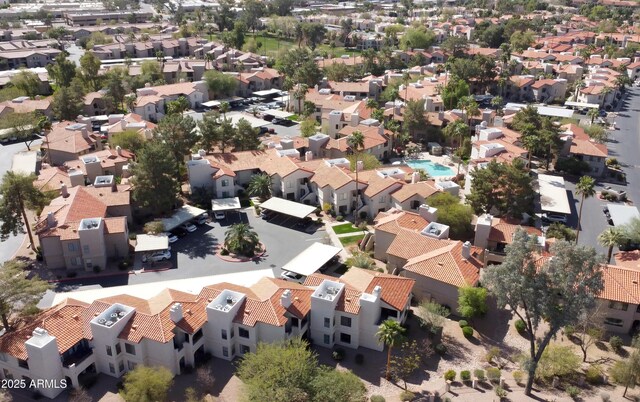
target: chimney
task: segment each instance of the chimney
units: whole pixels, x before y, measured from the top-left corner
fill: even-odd
[[[124,130],[125,130],[127,126],[127,121],[125,119],[121,119],[123,120],[120,120],[121,129]]]
[[[291,291],[288,289],[286,289],[282,294],[280,298],[280,302],[282,306],[286,309],[290,306],[292,302],[291,299]]]
[[[306,152],[305,153],[305,161],[309,161],[313,160],[313,153],[312,151],[308,151]]]
[[[68,190],[66,184],[62,183],[60,189],[60,193],[63,198],[67,198],[69,195]]]
[[[47,224],[48,228],[52,228],[56,226],[56,221],[55,216],[53,212],[49,212],[47,215]]]
[[[206,151],[203,149],[199,149],[198,151],[198,155],[199,155],[204,158],[206,155]]]
[[[380,135],[384,135],[384,127],[381,123],[378,127],[378,134]]]
[[[122,149],[119,145],[117,146],[116,147],[116,152],[118,156],[122,156]]]
[[[471,244],[469,241],[465,241],[467,242],[463,243],[462,249],[461,251],[462,257],[468,260],[471,256]]]
[[[356,171],[360,172],[361,171],[363,170],[364,166],[364,162],[360,160],[359,159],[356,163]]]
[[[81,130],[81,131],[83,138],[88,139],[89,137],[88,131],[86,127],[83,127]]]
[[[437,222],[437,208],[431,207],[427,204],[423,204],[419,206],[418,211],[419,215],[427,221],[430,222]]]
[[[378,285],[374,287],[372,295],[377,298],[379,298],[381,293],[381,287]]]
[[[414,184],[418,182],[419,182],[420,177],[420,173],[418,172],[413,172],[411,176],[411,183]]]
[[[394,114],[397,115],[401,115],[401,105],[397,104],[395,105],[394,106]]]
[[[444,111],[439,111],[438,114],[438,119],[442,121],[444,121]]]
[[[170,311],[170,318],[172,322],[176,323],[183,319],[183,311],[181,303],[175,303],[171,306]]]

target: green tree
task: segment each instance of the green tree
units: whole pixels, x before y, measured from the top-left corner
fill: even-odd
[[[564,240],[569,241],[575,241],[575,231],[563,224],[559,222],[554,222],[550,224],[545,233],[545,238],[552,238]]]
[[[132,182],[134,186],[132,197],[141,207],[146,208],[156,214],[162,214],[171,210],[175,205],[179,188],[179,183],[176,178],[176,168],[175,161],[166,157],[173,152],[169,145],[161,142],[148,142],[142,149],[137,158],[137,162],[133,164],[132,172],[134,176]]]
[[[446,38],[441,44],[441,48],[451,55],[455,57],[465,57],[469,46],[467,39],[459,36],[451,35]]]
[[[146,234],[157,235],[163,233],[165,230],[165,226],[162,220],[155,220],[151,221],[144,224],[143,230]]]
[[[470,91],[469,86],[465,81],[458,78],[452,77],[447,84],[443,89],[442,93],[442,97],[444,106],[447,110],[452,109],[456,106],[461,98],[469,95]]]
[[[250,123],[246,119],[242,118],[237,122],[236,127],[235,135],[233,138],[233,143],[236,151],[258,150],[260,144],[259,133],[258,129],[252,127]]]
[[[554,257],[540,261],[537,238],[528,235],[524,230],[518,229],[514,235],[512,243],[506,247],[506,256],[502,264],[490,268],[485,274],[483,282],[495,298],[499,307],[507,307],[525,323],[525,331],[529,336],[529,360],[526,367],[529,373],[525,394],[530,396],[538,364],[548,344],[561,328],[574,324],[582,312],[594,308],[596,296],[603,290],[602,271],[600,261],[594,249],[559,240],[549,250]],[[542,330],[539,325],[544,320],[547,324]],[[544,331],[541,336],[539,330]]]
[[[69,32],[64,26],[55,26],[57,27],[52,27],[47,30],[46,35],[47,37],[55,40],[58,41],[58,46],[61,47],[61,40],[70,33]]]
[[[533,44],[535,37],[533,31],[528,30],[526,31],[517,31],[512,34],[509,41],[511,48],[514,52],[521,52],[525,50]]]
[[[307,49],[301,48],[295,48],[284,51],[277,59],[276,64],[277,70],[294,83],[305,84],[309,87],[313,87],[319,82],[323,75],[314,59],[313,53]]]
[[[487,306],[486,302],[487,292],[486,288],[467,286],[458,289],[458,312],[462,317],[471,318],[478,316],[483,315],[487,312]]]
[[[177,100],[167,102],[166,109],[167,115],[177,114],[181,114],[190,108],[190,103],[188,99],[184,96],[179,96]]]
[[[350,168],[353,172],[356,169],[357,161],[361,162],[363,170],[371,170],[382,166],[382,164],[374,155],[367,153],[361,152],[357,154],[346,155],[350,163]]]
[[[603,321],[605,320],[597,306],[596,308],[589,311],[582,312],[577,323],[573,327],[574,330],[573,337],[577,339],[577,343],[583,354],[583,362],[587,362],[588,350],[589,348],[603,339],[605,333]]]
[[[224,247],[231,252],[248,257],[253,257],[260,244],[258,234],[254,231],[250,225],[242,223],[232,225],[226,232],[225,235]]]
[[[415,139],[416,130],[423,129],[427,124],[425,116],[425,100],[409,100],[406,104],[403,117],[404,119],[403,128],[407,130],[411,138]]]
[[[25,263],[17,260],[8,260],[0,266],[0,317],[3,326],[6,331],[13,330],[10,319],[16,315],[22,314],[27,311],[33,309],[42,298],[47,290],[51,289],[51,286],[45,281],[36,276],[29,278],[29,272]]]
[[[109,70],[105,75],[104,80],[105,88],[107,93],[106,96],[113,106],[117,108],[124,109],[124,101],[127,91],[125,87],[126,77],[128,77],[128,73],[124,68],[118,67]]]
[[[265,173],[253,175],[250,180],[247,187],[247,191],[250,196],[259,197],[261,200],[265,200],[271,197],[272,193],[272,187],[273,185],[271,177]]]
[[[544,351],[538,364],[537,370],[535,374],[537,379],[546,380],[550,379],[556,376],[563,377],[570,375],[580,368],[580,358],[574,352],[571,346],[563,346],[555,344],[550,344]]]
[[[33,236],[26,212],[27,208],[34,210],[41,208],[44,203],[44,197],[42,193],[33,186],[34,176],[9,171],[4,174],[0,188],[0,241],[6,241],[10,234],[16,236],[20,233],[25,233],[25,228],[31,245],[35,245]]]
[[[301,122],[300,125],[300,130],[301,136],[306,138],[314,135],[317,133],[318,125],[318,124],[315,118],[309,117]]]
[[[226,46],[237,49],[241,49],[245,42],[245,34],[247,30],[245,23],[241,21],[235,21],[233,25],[233,29],[230,31],[222,34],[222,41]]]
[[[178,168],[184,163],[185,155],[189,154],[191,149],[196,145],[198,138],[195,133],[196,123],[190,116],[184,116],[180,114],[172,114],[164,117],[154,130],[154,137],[168,145],[174,159],[175,173],[180,181]]]
[[[427,204],[438,209],[438,222],[450,227],[450,238],[455,239],[467,239],[473,232],[473,228],[471,224],[473,217],[473,211],[469,206],[461,204],[458,197],[446,192],[441,192],[428,197]]]
[[[208,88],[211,93],[213,99],[226,98],[235,94],[237,83],[237,79],[232,75],[223,73],[216,70],[209,70],[204,75],[204,79],[207,84]]]
[[[581,199],[576,230],[576,245],[578,242],[580,232],[580,228],[582,216],[582,210],[585,199],[594,196],[596,192],[595,189],[595,181],[592,177],[588,176],[582,176],[576,185],[575,193],[580,196]]]
[[[81,90],[74,80],[74,84],[70,87],[61,87],[53,94],[52,105],[53,113],[56,119],[61,120],[75,120],[80,113],[81,115],[84,105],[83,94]]]
[[[235,14],[236,14],[234,9],[236,6],[235,2],[231,0],[222,0],[219,2],[219,6],[216,11],[213,15],[213,20],[221,33],[226,30],[230,30],[234,27]]]
[[[80,59],[80,76],[85,85],[89,91],[97,91],[102,88],[101,82],[101,78],[99,73],[101,62],[92,52],[86,52]]]
[[[445,322],[446,324],[446,319],[450,314],[450,310],[447,308],[437,303],[429,301],[423,301],[420,305],[419,309],[419,313],[421,324],[427,327],[430,331],[434,332],[444,327]]]
[[[32,143],[35,140],[34,133],[40,131],[37,122],[37,118],[34,113],[10,113],[2,118],[0,122],[0,129],[10,129],[11,131],[5,135],[5,138],[10,138],[14,137],[21,141],[23,141],[29,151]]]
[[[358,185],[359,187],[359,182],[358,178],[359,172],[358,166],[359,158],[360,151],[364,148],[364,135],[359,131],[354,131],[347,139],[347,143],[349,147],[355,156],[356,160],[355,177],[355,189],[356,199],[355,203],[356,205],[354,213],[354,225],[357,226],[359,214],[357,212],[359,205],[360,195]]]
[[[264,3],[254,0],[244,0],[243,5],[242,20],[245,26],[255,34],[256,29],[260,26],[260,18],[264,15],[265,9]]]
[[[327,366],[322,366],[316,370],[315,376],[310,385],[313,397],[310,401],[317,402],[333,401],[348,402],[362,402],[366,393],[366,389],[361,379],[350,371],[339,371]]]
[[[483,169],[477,169],[469,173],[472,179],[471,192],[467,197],[466,201],[474,210],[476,214],[489,213],[495,208],[498,214],[520,219],[523,213],[533,213],[533,195],[532,179],[524,169],[524,162],[516,158],[511,164],[503,164],[493,160]]]
[[[171,372],[167,369],[163,367],[151,367],[139,365],[133,370],[125,374],[123,384],[123,388],[120,392],[120,396],[127,402],[161,402],[166,400],[169,389],[173,381]]]
[[[13,85],[28,96],[32,98],[40,94],[40,80],[38,76],[34,72],[24,69],[19,72],[11,77],[10,81],[12,85]]]
[[[136,154],[142,149],[145,144],[145,140],[141,134],[135,130],[129,129],[122,132],[113,134],[111,138],[110,143],[111,147],[115,149],[116,146],[120,146],[123,150],[124,149],[128,150]]]
[[[407,29],[400,41],[400,47],[406,50],[419,48],[420,49],[427,49],[432,46],[435,42],[436,37],[433,31],[427,29],[423,26],[419,26],[421,27]]]
[[[46,68],[50,79],[54,80],[57,87],[60,88],[68,87],[76,74],[76,67],[75,63],[67,59],[67,55],[63,52],[56,56],[53,63],[47,65]]]
[[[470,129],[468,125],[464,121],[460,120],[456,120],[446,125],[442,132],[449,141],[453,144],[453,140],[456,140],[457,145],[459,148],[462,144],[464,139],[470,135]]]
[[[404,341],[400,346],[399,354],[393,356],[391,364],[391,376],[396,381],[402,380],[406,391],[407,389],[407,380],[413,373],[419,369],[422,358],[422,351],[420,350],[416,341]]]
[[[376,334],[377,340],[388,347],[387,361],[385,378],[390,380],[391,372],[391,365],[392,349],[402,343],[404,339],[404,334],[406,330],[399,322],[391,319],[389,319],[381,323]]]
[[[619,246],[624,243],[628,239],[624,229],[619,227],[609,227],[599,234],[597,239],[600,245],[608,248],[607,257],[606,263],[611,263],[613,248]]]
[[[595,108],[591,108],[587,113],[587,117],[591,119],[590,120],[591,125],[593,125],[596,118],[599,117],[599,109]]]
[[[306,44],[312,51],[316,49],[317,45],[321,43],[324,39],[325,35],[327,31],[323,24],[319,23],[312,23],[302,22],[301,25],[302,33]]]
[[[625,387],[623,394],[623,398],[626,397],[626,394],[629,387],[633,388],[640,380],[640,337],[636,336],[632,342],[632,351],[627,359],[618,361],[614,365],[611,369],[610,374],[614,382]]]

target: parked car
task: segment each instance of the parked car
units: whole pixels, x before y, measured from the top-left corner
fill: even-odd
[[[280,278],[284,280],[293,282],[302,283],[304,282],[304,278],[305,278],[303,275],[284,270],[282,271]]]
[[[181,238],[187,235],[187,231],[179,227],[175,228],[170,232],[179,238]]]
[[[178,241],[178,236],[170,232],[165,232],[161,234],[164,235],[166,235],[168,238],[168,242],[171,243],[176,243],[174,242]]]
[[[224,220],[226,216],[225,214],[226,213],[221,211],[217,211],[215,212],[214,213],[214,218],[217,220]]]
[[[550,223],[553,222],[557,222],[565,224],[567,223],[567,219],[566,215],[559,214],[555,213],[543,213],[541,217],[542,221]]]
[[[191,223],[188,222],[181,225],[180,226],[180,227],[190,233],[195,232],[197,229],[197,227]]]
[[[201,215],[194,219],[194,222],[198,224],[198,225],[202,225],[206,223],[207,223],[209,216],[205,213]]]
[[[168,250],[162,250],[158,251],[154,251],[149,255],[145,254],[142,258],[142,262],[152,261],[153,262],[165,261],[170,259],[171,257],[171,252]]]

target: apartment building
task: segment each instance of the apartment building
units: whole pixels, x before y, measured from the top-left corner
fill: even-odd
[[[11,51],[0,51],[0,70],[12,70],[22,68],[29,68],[44,67],[53,62],[56,56],[62,52],[60,50],[51,48],[44,48],[40,49],[23,49]]]
[[[608,157],[608,149],[606,144],[596,142],[589,137],[582,127],[574,124],[569,124],[562,127],[563,131],[560,134],[560,138],[565,142],[561,151],[562,156],[572,157],[585,162],[589,165],[590,170],[587,174],[595,177],[599,177],[606,173],[607,169],[606,164],[606,160]]]
[[[598,311],[606,330],[613,333],[634,334],[640,326],[640,294],[638,290],[638,284],[640,280],[640,272],[637,265],[640,261],[640,251],[619,252],[615,254],[615,265],[606,265],[603,270],[603,276],[604,288],[599,297],[599,307]]]
[[[92,125],[89,123],[79,123],[67,121],[63,121],[54,125],[50,132],[44,138],[42,147],[46,153],[45,159],[52,165],[61,165],[65,162],[69,161],[76,160],[81,156],[95,151],[102,150],[103,145],[100,140],[100,134],[92,132]]]
[[[316,274],[309,276],[305,285],[264,277],[251,287],[222,283],[205,287],[196,295],[166,288],[148,300],[124,294],[84,303],[70,299],[29,319],[19,322],[14,330],[0,337],[0,378],[66,380],[73,387],[81,386],[86,377],[96,373],[101,373],[118,378],[140,364],[165,367],[175,376],[205,359],[208,354],[228,361],[256,350],[258,343],[285,340],[295,336],[313,340],[315,344],[329,348],[338,345],[351,348],[365,347],[376,350],[385,348],[374,336],[381,321],[391,319],[404,323],[410,305],[413,280],[352,267],[347,275],[337,278]],[[39,391],[51,399],[64,389],[44,388]]]
[[[205,81],[199,81],[195,82],[184,82],[180,83],[156,86],[149,86],[135,90],[137,98],[132,112],[141,116],[145,120],[153,122],[157,122],[164,117],[167,102],[173,101],[183,96],[188,100],[191,108],[197,108],[204,102],[209,101],[209,93]]]
[[[30,99],[29,97],[23,96],[8,101],[0,102],[0,117],[6,116],[7,114],[14,113],[27,113],[38,112],[51,119],[53,112],[50,99],[41,99],[37,96],[36,99]]]
[[[134,59],[139,58],[156,58],[157,52],[162,52],[163,57],[170,57],[174,58],[183,57],[194,57],[197,51],[207,40],[193,37],[189,38],[182,38],[174,39],[170,37],[162,36],[154,36],[145,41],[138,40],[124,43],[119,42],[94,46],[90,51],[98,58],[102,60],[106,60],[123,59],[127,57]]]
[[[95,11],[70,11],[63,14],[64,19],[67,25],[72,26],[94,26],[100,23],[122,22],[137,23],[142,23],[146,22],[152,18],[152,12],[137,10],[117,11],[97,10]]]
[[[98,176],[93,187],[85,187],[77,186],[69,189],[64,183],[60,187],[60,195],[44,208],[35,227],[35,231],[39,239],[45,264],[51,269],[85,270],[92,271],[95,267],[106,268],[108,258],[125,258],[129,253],[128,230],[127,221],[131,221],[130,195],[129,187],[116,185],[114,176]]]
[[[564,100],[567,90],[567,80],[560,78],[556,79],[543,79],[537,81],[531,85],[533,96],[536,102],[543,103],[552,103],[556,101]]]
[[[93,184],[98,176],[110,176],[123,177],[128,175],[127,169],[127,165],[133,160],[134,156],[130,151],[125,150],[118,146],[114,149],[110,148],[95,152],[83,155],[77,159],[64,162],[64,167],[72,171],[80,171],[85,178],[85,182],[89,184]]]

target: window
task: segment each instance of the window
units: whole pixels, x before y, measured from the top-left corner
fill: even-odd
[[[106,348],[106,352],[108,356],[112,356],[112,350],[111,346],[108,346],[107,344]]]
[[[351,327],[352,321],[353,320],[349,317],[343,316],[342,315],[340,320],[341,326],[350,327]]]
[[[75,243],[68,243],[68,250],[72,252],[76,251]]]
[[[82,261],[80,257],[73,257],[71,261],[72,265],[78,266],[82,264]]]
[[[240,348],[240,353],[243,354],[250,353],[250,347],[246,345],[242,345],[241,343]]]
[[[222,352],[222,353],[224,357],[228,357],[229,352],[228,347],[224,346],[223,345]]]
[[[126,353],[133,355],[137,354],[136,353],[135,348],[135,346],[131,344],[125,343],[125,349]]]
[[[347,194],[343,192],[344,193],[339,193],[338,196],[338,200],[343,201],[347,199]]]
[[[116,354],[117,355],[121,354],[122,351],[121,346],[118,342],[115,346]]]
[[[227,330],[223,329],[221,331],[221,335],[222,339],[225,339],[226,341],[227,337]]]
[[[293,183],[292,181],[288,181],[287,184],[287,188],[291,189],[292,187],[293,189]]]
[[[119,366],[119,372],[123,372],[124,370],[124,361],[120,361]]]
[[[89,253],[90,249],[89,245],[83,245],[83,253]]]
[[[222,198],[229,198],[229,192],[223,191],[222,194]]]
[[[330,336],[327,334],[325,334],[323,340],[324,344],[330,344]]]
[[[324,320],[324,327],[326,328],[330,328],[331,324],[331,319],[329,317],[325,317]]]
[[[610,301],[609,306],[610,309],[618,310],[623,311],[627,311],[629,304],[615,301]]]
[[[382,195],[384,196],[380,196],[379,199],[379,203],[385,203],[386,201],[386,196]]]
[[[232,326],[230,333],[230,338],[234,338],[235,334],[234,328]]]
[[[239,330],[238,332],[240,337],[249,339],[247,338],[251,337],[249,335],[249,331],[243,328],[239,328]]]
[[[86,262],[86,266],[87,268],[91,268],[93,267],[92,262],[92,260],[91,259],[87,259]]]
[[[221,186],[223,187],[227,187],[229,184],[229,180],[227,179],[223,179],[221,182]]]
[[[340,340],[343,344],[344,343],[350,344],[351,342],[351,335],[345,333],[341,333],[340,336]]]
[[[137,365],[136,363],[130,361],[129,360],[127,364],[128,366],[128,370],[130,370],[130,371],[135,369]]]
[[[604,320],[604,323],[608,325],[619,327],[621,327],[624,325],[624,321],[620,319],[610,317],[606,317]]]
[[[109,372],[113,373],[114,375],[115,373],[115,365],[114,367],[113,363],[109,363]]]

